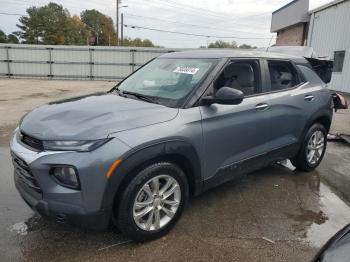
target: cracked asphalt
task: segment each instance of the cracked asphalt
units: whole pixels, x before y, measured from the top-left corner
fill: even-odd
[[[329,143],[323,163],[316,171],[309,173],[295,172],[290,164],[272,166],[230,182],[209,191],[198,197],[191,199],[182,217],[172,231],[162,239],[142,244],[133,243],[112,229],[105,232],[86,232],[78,229],[47,221],[32,212],[22,200],[14,187],[8,143],[9,137],[23,113],[41,104],[64,97],[96,91],[107,90],[114,85],[110,82],[21,80],[0,79],[0,256],[1,261],[180,261],[310,261],[323,244],[333,235],[350,221],[350,210],[347,192],[350,179],[350,147],[340,143]],[[332,132],[350,132],[349,113],[338,112],[335,116]]]

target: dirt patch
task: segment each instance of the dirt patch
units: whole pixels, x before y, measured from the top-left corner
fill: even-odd
[[[293,219],[298,222],[304,222],[308,221],[320,225],[324,223],[328,220],[328,218],[322,211],[316,212],[315,212],[311,210],[303,210],[302,213],[301,213],[297,215],[287,214],[289,218]]]
[[[14,130],[17,126],[16,124],[7,124],[9,125],[4,125],[0,126],[0,146],[7,146],[9,143],[10,138]]]
[[[26,112],[30,111],[39,106],[54,101],[64,99],[71,97],[84,95],[97,92],[110,90],[115,84],[114,82],[100,81],[72,81],[50,80],[20,79],[0,79],[0,127],[6,128],[8,126],[16,126],[20,119]],[[5,130],[3,136],[7,136]]]
[[[50,95],[43,93],[32,93],[34,94],[27,95],[26,98],[34,98],[43,97],[47,98],[51,96]]]

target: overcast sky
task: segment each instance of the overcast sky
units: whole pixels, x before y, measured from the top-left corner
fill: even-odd
[[[270,32],[271,13],[275,10],[290,2],[290,0],[196,0],[190,1],[186,0],[122,0],[122,5],[129,6],[120,10],[124,13],[124,21],[126,25],[131,25],[157,29],[209,36],[213,37],[204,37],[184,35],[142,29],[124,28],[124,36],[148,38],[158,45],[183,48],[204,46],[219,39],[214,37],[225,37],[220,40],[235,41],[239,44],[245,43],[259,47],[268,46],[273,36]],[[86,9],[96,9],[110,16],[115,20],[116,0],[52,0],[68,9],[71,14],[77,14]],[[28,7],[44,5],[51,1],[41,0],[0,0],[0,12],[7,13],[25,14]],[[18,30],[16,26],[19,16],[0,14],[0,29],[8,33]],[[310,0],[310,10],[331,1],[327,0]],[[271,43],[275,42],[274,38]]]

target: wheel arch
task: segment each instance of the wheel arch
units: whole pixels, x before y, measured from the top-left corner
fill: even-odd
[[[171,162],[179,166],[184,172],[188,180],[189,186],[190,194],[196,195],[200,192],[202,188],[201,167],[199,157],[194,147],[189,143],[185,141],[177,141],[167,141],[141,147],[133,150],[123,157],[121,163],[114,171],[107,184],[104,194],[102,206],[105,207],[109,207],[117,203],[120,195],[125,187],[140,170],[153,163],[163,161]]]
[[[308,122],[307,122],[302,135],[302,139],[304,138],[306,134],[309,129],[313,124],[318,123],[322,124],[326,128],[327,132],[329,132],[332,120],[332,110],[327,108],[328,109],[323,109],[318,111],[315,113],[310,117]]]
[[[326,115],[322,115],[322,116],[317,117],[313,122],[312,124],[319,123],[323,125],[327,131],[327,133],[329,132],[331,124],[331,119],[330,117]]]

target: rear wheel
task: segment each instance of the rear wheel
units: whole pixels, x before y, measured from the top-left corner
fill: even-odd
[[[188,197],[188,185],[184,172],[177,166],[168,162],[161,162],[149,166],[145,168],[135,176],[126,188],[122,195],[120,201],[117,219],[118,226],[123,233],[135,241],[149,241],[160,237],[165,234],[175,225],[181,214]]]
[[[324,126],[318,123],[316,123],[310,128],[305,137],[301,148],[297,156],[293,159],[291,161],[296,168],[300,170],[309,172],[315,169],[319,165],[322,160],[325,153],[326,148],[327,144],[327,132]]]

